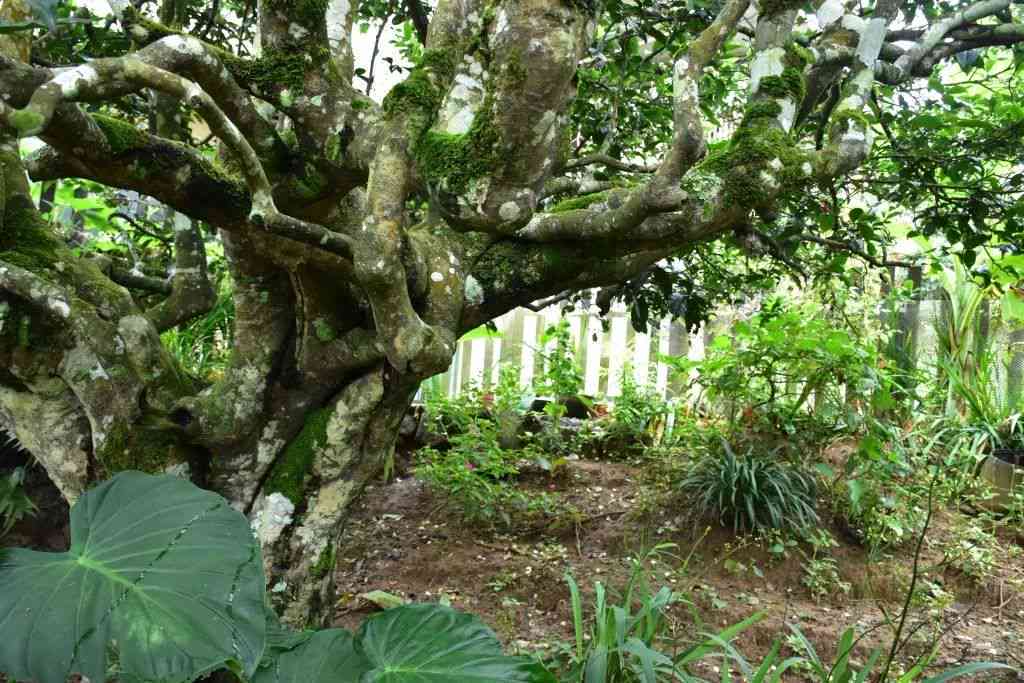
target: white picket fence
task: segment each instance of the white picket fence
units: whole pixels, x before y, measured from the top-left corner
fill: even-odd
[[[497,331],[490,335],[471,333],[460,341],[450,369],[427,385],[426,391],[442,391],[449,397],[457,396],[469,386],[489,387],[496,383],[503,365],[518,365],[520,386],[527,389],[544,370],[545,355],[552,348],[542,348],[541,336],[546,329],[566,318],[584,379],[583,394],[610,399],[620,395],[623,375],[628,366],[638,386],[651,387],[659,396],[671,398],[680,385],[672,381],[668,365],[659,360],[662,356],[685,354],[694,359],[702,358],[705,346],[704,331],[689,335],[682,325],[666,318],[646,333],[634,332],[626,306],[616,304],[606,317],[607,330],[596,307],[577,309],[565,314],[558,304],[537,312],[522,308],[511,312],[494,321]]]

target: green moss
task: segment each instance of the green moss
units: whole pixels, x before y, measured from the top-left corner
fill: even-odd
[[[313,31],[319,31],[324,25],[326,12],[328,5],[328,0],[271,0],[266,4],[272,9],[281,12],[291,20],[298,22],[306,28]]]
[[[30,341],[31,319],[27,314],[20,317],[18,327],[18,345],[22,348],[26,349],[30,347]]]
[[[317,561],[311,568],[311,576],[315,579],[321,579],[327,575],[335,567],[336,551],[334,545],[328,545],[321,553]]]
[[[758,93],[779,99],[792,99],[797,102],[801,102],[805,92],[805,84],[802,69],[795,67],[786,67],[780,76],[767,76],[761,79],[758,86]]]
[[[369,109],[372,105],[370,101],[362,99],[356,98],[351,103],[352,109],[357,111]]]
[[[769,209],[779,196],[783,196],[804,186],[807,178],[804,172],[804,165],[810,158],[797,147],[794,140],[771,122],[757,119],[741,127],[733,137],[727,148],[710,154],[694,171],[693,175],[699,177],[709,173],[719,177],[723,184],[723,202],[726,206],[735,205],[760,211]],[[779,185],[775,187],[768,187],[764,173],[768,173]],[[772,168],[781,162],[782,168]]]
[[[759,0],[759,9],[761,17],[773,17],[786,11],[798,9],[805,4],[804,0]]]
[[[759,120],[764,119],[775,119],[782,113],[782,107],[777,101],[768,99],[755,102],[749,105],[746,109],[740,126],[741,128],[753,125]]]
[[[19,133],[21,137],[29,136],[40,131],[45,120],[44,116],[36,112],[27,110],[15,110],[9,117],[9,122]]]
[[[329,59],[329,52],[323,48],[315,48],[305,52],[287,52],[267,47],[262,56],[255,60],[242,59],[225,50],[217,52],[233,76],[244,85],[253,87],[263,93],[275,92],[279,90],[289,90],[295,92],[304,92],[305,73],[310,69],[326,63]]]
[[[146,134],[130,123],[111,117],[95,113],[92,118],[103,133],[112,151],[116,155],[138,148],[145,144],[147,140]]]
[[[427,130],[417,142],[414,152],[419,167],[425,178],[436,183],[442,183],[447,191],[457,194],[465,193],[473,181],[492,172],[500,162],[500,135],[493,123],[491,111],[491,98],[487,97],[476,114],[469,130],[464,134],[452,134]]]
[[[270,493],[279,492],[290,500],[293,504],[300,505],[306,481],[311,469],[317,449],[325,445],[327,428],[332,412],[331,408],[324,408],[311,414],[299,434],[295,437],[275,464],[263,488]]]
[[[584,209],[592,205],[607,199],[610,191],[604,191],[567,199],[557,203],[548,209],[547,213],[562,213],[577,210]]]
[[[794,41],[789,41],[785,47],[786,52],[784,61],[785,65],[802,69],[815,61],[814,54],[807,48]]]
[[[27,198],[16,195],[8,199],[3,218],[3,232],[0,236],[0,260],[34,272],[50,270],[59,260],[57,255],[62,246]]]
[[[870,128],[872,124],[871,118],[861,111],[850,109],[835,112],[831,117],[829,125],[830,134],[833,136],[841,135],[849,130],[854,123],[864,129]]]
[[[318,340],[324,343],[328,343],[335,340],[337,337],[337,333],[329,323],[322,318],[316,318],[313,322],[314,331]]]
[[[400,113],[420,112],[432,115],[440,107],[446,86],[454,76],[458,57],[453,50],[428,49],[424,53],[422,60],[404,81],[396,85],[385,98],[382,104],[385,114],[391,117]]]
[[[129,429],[114,429],[108,433],[97,454],[97,459],[105,471],[107,477],[121,471],[134,470],[150,473],[160,473],[170,466],[187,461],[187,448],[182,445],[176,435],[156,416],[144,416],[137,425]]]

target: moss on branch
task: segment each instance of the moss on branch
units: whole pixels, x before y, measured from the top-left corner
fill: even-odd
[[[279,492],[297,506],[301,502],[308,477],[311,472],[317,450],[326,444],[328,423],[333,412],[328,406],[310,414],[300,432],[287,447],[272,469],[263,489],[271,493]]]

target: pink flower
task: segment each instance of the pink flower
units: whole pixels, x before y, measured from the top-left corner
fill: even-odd
[[[466,468],[471,471],[476,469],[476,465],[473,463],[468,461],[464,464],[466,464]]]

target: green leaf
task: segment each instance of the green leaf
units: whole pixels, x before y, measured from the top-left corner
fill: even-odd
[[[503,655],[500,644],[494,633],[475,617],[440,605],[416,604],[391,609],[365,620],[356,635],[356,647],[364,653],[373,668],[360,680],[377,683],[449,683],[453,681],[468,683],[553,683],[554,679],[538,662],[526,657],[511,657]]]
[[[316,632],[292,649],[281,651],[265,668],[261,668],[252,679],[250,683],[315,683],[319,681],[337,683],[358,683],[362,675],[373,666],[368,659],[356,650],[352,633],[342,629],[330,629]]]
[[[123,682],[157,680],[167,683],[184,682],[229,665],[250,675],[259,663],[265,640],[264,581],[260,552],[246,519],[219,496],[176,477],[124,472],[86,493],[71,510],[71,549],[65,553],[45,553],[20,549],[0,553],[0,631],[0,669],[13,679],[31,679],[39,683],[63,683],[70,673],[79,673],[94,681],[106,680],[108,650],[116,651]]]
[[[1005,664],[988,662],[976,662],[947,670],[933,677],[926,679],[921,683],[942,683],[963,676],[967,676],[986,671],[996,670],[1017,671],[1013,667]]]
[[[374,604],[383,609],[389,609],[400,606],[406,603],[404,599],[388,592],[379,590],[375,590],[366,593],[360,594],[359,597]]]

